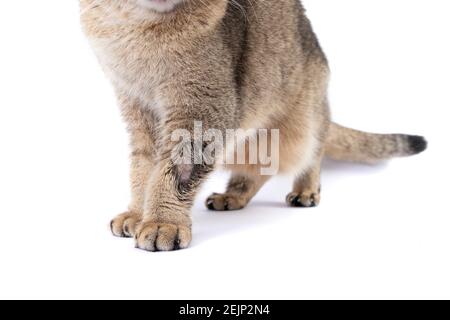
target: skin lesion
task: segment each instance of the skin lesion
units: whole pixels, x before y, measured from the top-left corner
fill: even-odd
[[[179,165],[176,165],[177,176],[179,184],[182,185],[189,183],[190,180],[194,169],[194,166],[191,164],[183,164]]]
[[[180,200],[184,200],[187,195],[191,200],[196,192],[198,187],[207,177],[214,169],[214,166],[211,166],[203,164],[197,165],[185,165],[175,166],[177,172],[176,175],[176,181],[178,194],[180,195]]]

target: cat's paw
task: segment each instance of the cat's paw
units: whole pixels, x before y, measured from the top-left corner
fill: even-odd
[[[296,207],[302,207],[306,208],[315,207],[319,205],[320,201],[320,191],[304,190],[304,191],[300,193],[296,192],[292,192],[287,195],[286,200],[286,201],[289,206]]]
[[[191,228],[183,225],[179,225],[163,223],[149,222],[144,222],[139,225],[135,235],[136,245],[137,248],[152,252],[159,251],[170,251],[188,248],[192,238],[191,232]]]
[[[237,195],[231,194],[219,194],[215,193],[207,198],[206,202],[206,206],[209,210],[218,211],[230,211],[243,209],[246,206],[247,202],[243,199]]]
[[[128,238],[134,236],[136,231],[137,225],[142,221],[142,215],[137,213],[131,212],[126,212],[119,215],[110,222],[111,231],[115,236]]]

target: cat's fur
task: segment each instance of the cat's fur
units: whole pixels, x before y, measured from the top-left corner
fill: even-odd
[[[289,172],[296,176],[293,190],[287,197],[288,205],[306,207],[318,205],[320,200],[320,169],[322,157],[327,156],[336,159],[371,163],[392,157],[413,155],[424,150],[427,142],[421,137],[402,135],[376,135],[344,128],[331,122],[327,98],[327,90],[329,71],[327,61],[299,0],[184,0],[177,4],[170,0],[160,2],[152,0],[80,0],[83,27],[106,73],[112,79],[131,138],[131,172],[132,200],[128,211],[114,219],[110,225],[115,236],[135,236],[137,247],[151,251],[186,248],[191,240],[191,223],[190,212],[197,190],[214,167],[210,165],[183,166],[174,164],[170,156],[175,145],[170,138],[172,131],[182,128],[192,131],[194,120],[202,121],[204,129],[213,128],[223,131],[228,128],[264,128],[280,130],[280,172]],[[228,166],[233,172],[226,194],[212,194],[205,204],[212,210],[236,210],[244,207],[270,177],[260,175],[258,165]]]

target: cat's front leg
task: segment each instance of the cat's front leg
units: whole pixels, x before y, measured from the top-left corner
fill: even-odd
[[[196,195],[202,183],[214,167],[214,161],[207,160],[202,157],[194,159],[195,145],[200,146],[200,154],[203,154],[204,145],[195,141],[193,125],[195,117],[187,117],[177,121],[166,121],[164,132],[166,136],[160,147],[159,162],[155,167],[149,179],[146,192],[146,199],[144,205],[144,214],[142,222],[138,225],[135,236],[136,247],[149,251],[169,251],[188,247],[192,238],[192,232],[191,209]],[[184,130],[193,140],[173,141],[173,131]]]
[[[139,100],[132,98],[128,95],[123,93],[119,93],[118,98],[123,118],[127,126],[130,137],[130,147],[131,151],[130,158],[130,176],[131,200],[127,211],[117,216],[110,223],[111,231],[115,236],[122,237],[134,237],[138,225],[142,220],[144,209],[145,191],[147,187],[147,183],[156,162],[156,148],[155,144],[158,138],[157,127],[157,120],[145,107]]]

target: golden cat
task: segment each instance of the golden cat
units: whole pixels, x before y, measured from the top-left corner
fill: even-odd
[[[166,251],[188,247],[191,240],[191,225],[190,210],[199,187],[217,165],[208,163],[182,164],[175,162],[173,155],[179,144],[171,138],[174,131],[183,129],[193,133],[195,121],[201,122],[204,130],[213,129],[223,133],[230,128],[259,128],[279,130],[279,172],[295,175],[293,190],[287,197],[288,206],[311,207],[320,203],[320,170],[322,158],[326,156],[340,160],[366,162],[370,163],[389,158],[416,154],[426,149],[426,139],[417,136],[371,134],[345,128],[331,122],[327,97],[329,70],[326,58],[313,31],[302,5],[298,0],[81,0],[81,19],[84,30],[105,72],[113,83],[131,138],[131,176],[132,198],[128,211],[112,220],[111,227],[114,236],[135,237],[137,247],[149,251]],[[210,210],[235,210],[244,208],[271,176],[261,174],[262,163],[226,165],[233,172],[225,194],[214,194],[205,201]]]

